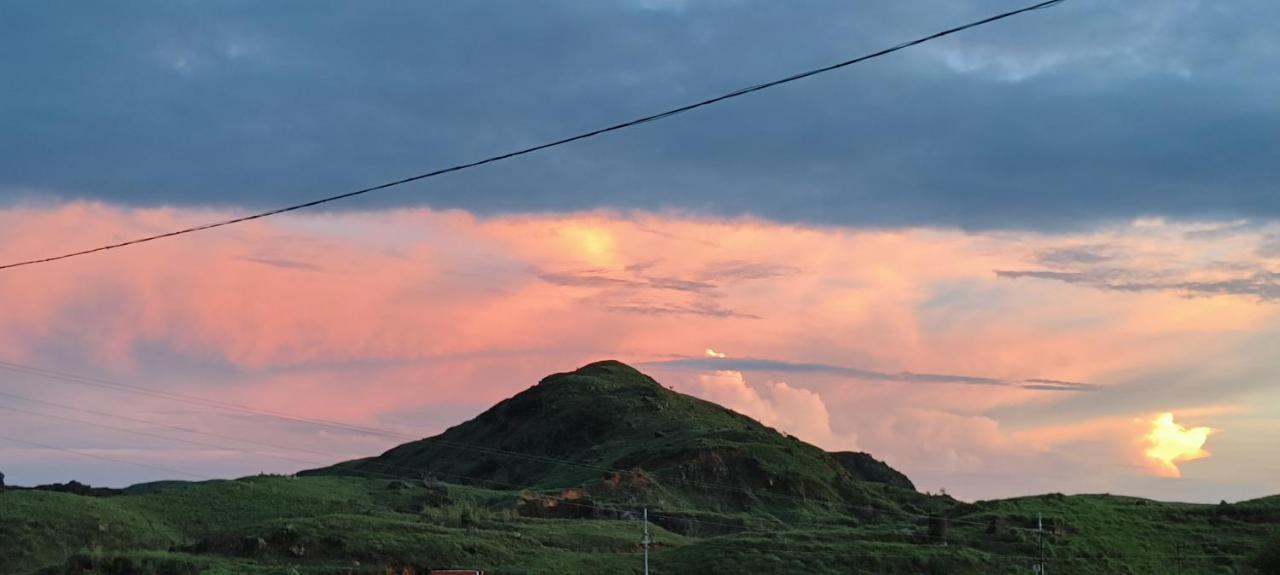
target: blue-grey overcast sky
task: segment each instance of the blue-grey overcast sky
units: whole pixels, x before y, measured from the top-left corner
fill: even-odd
[[[629,1],[351,3],[141,2],[78,5],[37,1],[7,1],[0,22],[0,123],[0,191],[5,199],[90,198],[133,205],[274,206],[361,187],[599,126],[862,53],[1019,5],[1010,1],[796,2],[641,0]],[[478,213],[634,208],[832,224],[960,226],[966,228],[1067,228],[1141,216],[1270,218],[1280,214],[1274,154],[1280,139],[1276,22],[1280,7],[1267,1],[1074,1],[798,84],[594,141],[333,206],[338,210],[404,205],[459,207]]]
[[[682,391],[711,399],[830,450],[867,450],[910,475],[919,487],[973,499],[1042,492],[1112,492],[1212,502],[1280,493],[1279,438],[1280,220],[1276,152],[1280,147],[1280,4],[1258,0],[1072,0],[831,73],[603,137],[306,211],[104,253],[0,272],[0,359],[420,436],[440,432],[550,374],[609,357],[633,362]],[[608,125],[876,50],[1023,5],[1027,0],[617,0],[334,2],[0,0],[0,263],[62,253],[336,194]],[[0,388],[45,404],[5,396],[0,405],[84,419],[57,404],[324,451],[314,466],[380,452],[396,441],[226,414],[151,397],[141,398],[0,369]],[[205,449],[27,414],[0,416],[0,434],[215,477],[298,470],[303,464],[226,449]],[[0,469],[18,485],[73,479],[113,485],[164,478],[159,472],[0,441]],[[1155,430],[1201,438],[1172,455],[1147,453]]]

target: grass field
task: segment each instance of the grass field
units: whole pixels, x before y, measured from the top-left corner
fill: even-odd
[[[384,573],[387,568],[474,567],[497,573],[638,573],[641,523],[634,519],[554,519],[522,516],[520,492],[363,478],[259,476],[235,480],[173,485],[152,493],[94,497],[35,490],[11,490],[0,494],[0,573]],[[1253,573],[1247,564],[1268,537],[1279,537],[1280,507],[1274,498],[1225,506],[1162,503],[1121,496],[1047,496],[954,505],[943,536],[931,536],[927,519],[884,511],[872,516],[812,514],[798,524],[743,514],[705,514],[699,519],[736,533],[703,537],[683,535],[652,524],[655,541],[652,559],[655,572],[676,573],[869,573],[1026,573],[1039,554],[1039,533],[1030,530],[1039,514],[1050,520],[1044,551],[1056,573],[1171,573],[1180,559],[1183,573]],[[665,511],[653,509],[659,523]]]

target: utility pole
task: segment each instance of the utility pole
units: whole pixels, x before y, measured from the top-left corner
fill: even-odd
[[[651,539],[649,531],[649,527],[647,519],[647,507],[643,509],[644,530],[642,540],[642,544],[644,551],[644,574],[649,575],[649,547],[651,543]]]
[[[1036,531],[1040,531],[1040,562],[1037,566],[1036,573],[1044,575],[1044,516],[1038,513],[1036,515]]]

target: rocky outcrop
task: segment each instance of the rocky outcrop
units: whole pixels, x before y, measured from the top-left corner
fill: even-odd
[[[829,454],[852,476],[857,480],[881,483],[909,490],[915,491],[915,487],[908,477],[885,463],[864,452],[834,452]]]

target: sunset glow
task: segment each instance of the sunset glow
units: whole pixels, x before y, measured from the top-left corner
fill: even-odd
[[[1173,413],[1166,412],[1161,414],[1152,420],[1152,428],[1146,439],[1151,445],[1145,452],[1146,456],[1159,463],[1163,472],[1172,477],[1181,477],[1181,472],[1176,463],[1204,458],[1210,455],[1203,447],[1212,431],[1209,427],[1201,427],[1187,428],[1175,422]]]
[[[1275,106],[1278,2],[1019,0],[915,3],[641,0],[333,3],[300,16],[295,6],[269,2],[11,3],[0,12],[0,119],[0,573],[107,572],[588,573],[834,572],[859,567],[886,575],[932,570],[987,573],[1269,572],[1280,555],[1280,353],[1280,195],[1275,193],[1280,106]]]
[[[415,435],[442,429],[552,373],[606,357],[641,363],[660,381],[730,406],[819,445],[885,454],[923,483],[1000,466],[1033,472],[1066,462],[1091,466],[1094,478],[1131,475],[1135,451],[1165,477],[1178,473],[1177,463],[1203,456],[1201,429],[1182,430],[1165,418],[1136,430],[1120,428],[1173,392],[1141,377],[1177,358],[1188,365],[1211,365],[1234,338],[1263,337],[1278,314],[1249,295],[1188,296],[1173,289],[1115,290],[1032,277],[1004,277],[992,271],[1024,269],[1106,241],[1111,246],[1104,264],[1070,263],[1074,274],[1167,274],[1142,260],[1157,252],[1165,267],[1193,269],[1229,248],[1244,254],[1265,242],[1271,229],[1206,242],[1189,235],[1206,227],[1115,228],[1084,234],[982,234],[927,230],[839,230],[768,222],[606,212],[485,218],[464,212],[417,209],[279,218],[219,233],[9,275],[1,285],[0,359],[134,381],[285,411],[368,424],[412,420]],[[0,210],[0,255],[10,258],[219,217],[204,210],[147,210],[72,202],[59,207]],[[948,490],[972,496],[996,495],[992,482],[948,485]],[[1115,438],[1150,435],[1160,443],[1136,448]],[[1256,382],[1244,380],[1214,390],[1248,394]],[[186,362],[198,362],[173,383],[162,375]],[[389,447],[350,439],[352,454]],[[1226,395],[1185,409],[1235,404]],[[61,235],[35,243],[41,229],[63,229]],[[51,398],[58,390],[33,387],[24,393]],[[1088,382],[1087,392],[1048,382]]]

